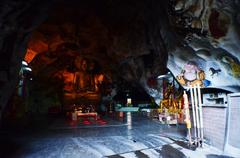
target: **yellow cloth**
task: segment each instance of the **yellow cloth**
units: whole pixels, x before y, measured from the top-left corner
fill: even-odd
[[[189,120],[184,121],[186,122],[186,125],[189,130],[191,127],[191,121]]]

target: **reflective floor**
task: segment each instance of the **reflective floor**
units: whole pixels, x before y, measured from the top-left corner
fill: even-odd
[[[184,125],[174,126],[169,126],[160,124],[159,121],[150,119],[149,118],[138,113],[126,113],[123,119],[120,119],[116,117],[101,117],[103,124],[99,123],[92,119],[85,120],[79,120],[76,122],[67,121],[62,118],[54,118],[45,125],[39,125],[39,129],[37,123],[29,129],[23,130],[2,130],[0,134],[0,157],[2,158],[6,157],[35,158],[44,158],[48,157],[52,158],[87,158],[110,157],[114,158],[121,157],[133,158],[138,157],[143,158],[148,157],[152,158],[159,157],[171,158],[170,157],[176,158],[185,157],[184,153],[179,150],[185,147],[180,145],[174,147],[170,144],[177,144],[177,140],[183,140],[186,136],[186,130]],[[83,124],[84,121],[90,122],[90,124]]]

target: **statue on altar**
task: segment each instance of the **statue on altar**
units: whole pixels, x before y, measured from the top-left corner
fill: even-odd
[[[83,59],[82,58],[81,62],[77,61],[80,59],[76,59],[75,63],[77,70],[75,73],[74,80],[74,88],[77,93],[85,92],[89,91],[94,92],[95,86],[93,82],[91,81],[94,81],[94,77],[91,73],[88,68],[89,68],[88,65],[87,60]],[[92,66],[91,69],[94,69]]]
[[[64,84],[64,103],[66,106],[73,105],[82,106],[82,105],[86,106],[90,105],[97,106],[99,101],[100,101],[101,91],[100,92],[102,82],[104,75],[97,73],[96,72],[95,64],[93,61],[85,59],[85,58],[78,57],[74,60],[75,70],[75,71],[70,72],[66,73],[65,71]]]

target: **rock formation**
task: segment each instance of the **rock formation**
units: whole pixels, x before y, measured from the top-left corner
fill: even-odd
[[[173,73],[176,78],[180,75],[183,86],[187,86],[191,83],[186,81],[187,74],[183,75],[184,65],[192,63],[196,73],[202,72],[202,79],[196,78],[204,86],[220,87],[233,91],[239,90],[240,84],[239,26],[240,22],[238,7],[240,5],[238,1],[219,0],[170,0],[166,1],[150,0],[131,0],[127,1],[117,0],[97,0],[83,1],[71,0],[67,2],[62,0],[51,1],[29,0],[23,1],[5,0],[1,2],[0,23],[0,102],[0,110],[4,110],[10,97],[15,91],[18,81],[18,74],[23,58],[28,62],[33,71],[33,82],[38,83],[37,81],[55,83],[57,74],[67,69],[71,72],[75,72],[74,60],[78,57],[83,58],[95,64],[98,69],[94,70],[96,75],[102,72],[115,89],[123,88],[122,82],[127,83],[144,90],[158,101],[162,95],[157,76],[167,73],[168,69]],[[43,89],[49,87],[43,84],[38,84],[33,90]],[[54,91],[63,85],[55,84]],[[49,95],[54,94],[49,89]]]

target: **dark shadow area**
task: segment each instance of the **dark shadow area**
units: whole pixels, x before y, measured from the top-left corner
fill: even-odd
[[[108,158],[125,158],[123,157],[118,155],[114,155],[112,156],[108,156]]]
[[[162,148],[161,153],[163,158],[187,158],[184,154],[177,149],[174,148],[170,145],[164,145]]]
[[[13,158],[17,157],[17,154],[15,153],[17,153],[23,148],[21,144],[8,138],[4,137],[4,138],[0,136],[0,157],[3,158]]]
[[[179,141],[175,141],[176,144],[186,149],[189,149],[195,151],[197,147],[195,146],[190,146],[187,142]]]
[[[148,156],[142,152],[140,151],[136,151],[135,154],[137,157],[144,158],[148,158]]]
[[[222,155],[218,155],[210,154],[206,156],[208,157],[206,158],[233,158],[233,157]]]

